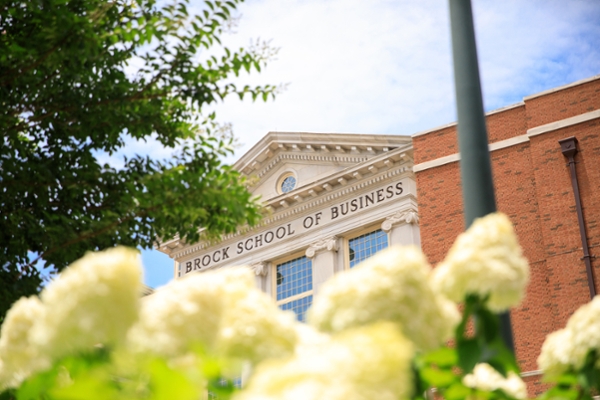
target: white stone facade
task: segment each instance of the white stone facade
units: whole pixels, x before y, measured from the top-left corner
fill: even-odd
[[[181,277],[187,274],[235,265],[248,265],[255,271],[257,284],[264,292],[275,294],[277,284],[276,267],[279,262],[306,255],[312,262],[312,294],[317,295],[323,282],[349,266],[349,240],[360,235],[381,229],[387,236],[387,244],[420,244],[415,180],[413,169],[412,142],[410,137],[388,135],[289,133],[272,133],[268,134],[235,164],[235,168],[250,178],[252,193],[260,196],[269,212],[260,225],[252,229],[225,236],[220,243],[211,245],[205,243],[185,244],[176,239],[164,243],[160,249],[175,259],[175,277]],[[284,193],[281,186],[286,181],[285,190],[293,189]]]

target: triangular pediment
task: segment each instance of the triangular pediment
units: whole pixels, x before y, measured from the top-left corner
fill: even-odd
[[[331,204],[353,195],[356,196],[365,191],[374,196],[372,188],[387,189],[390,183],[399,183],[401,179],[407,178],[406,185],[407,193],[404,197],[414,197],[413,157],[412,138],[408,136],[391,135],[270,132],[236,162],[233,167],[249,179],[249,192],[261,196],[261,201],[268,213],[259,225],[266,226],[281,221],[293,219],[309,210],[321,210],[325,204]],[[181,242],[177,237],[162,244],[160,250],[175,258],[185,256],[211,245],[207,242],[188,244]],[[296,180],[295,185],[290,191],[284,192],[278,189],[281,179],[288,175],[294,176]],[[247,233],[249,229],[258,229],[243,227],[238,232],[225,235],[221,239],[226,242]]]
[[[406,136],[390,135],[312,133],[271,132],[262,139],[235,164],[234,168],[250,178],[251,186],[249,190],[266,202],[292,193],[283,193],[281,186],[284,179],[290,175],[296,180],[292,192],[298,192],[299,196],[306,195],[303,188],[307,188],[328,177],[335,176],[342,172],[381,158],[399,148],[410,145],[412,139]]]

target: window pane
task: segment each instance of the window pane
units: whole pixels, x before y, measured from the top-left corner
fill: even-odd
[[[277,283],[277,300],[281,300],[291,296],[312,290],[312,261],[306,257],[302,257],[277,265],[277,275],[276,279]]]
[[[281,191],[282,193],[286,193],[291,191],[295,188],[296,182],[296,181],[295,177],[291,176],[285,178],[282,183],[281,186]]]
[[[380,229],[373,232],[371,232],[349,240],[349,245],[350,269],[362,261],[370,257],[381,250],[388,247],[388,238],[386,233]]]
[[[292,310],[296,315],[297,319],[301,322],[305,322],[306,318],[306,312],[312,303],[313,296],[309,294],[309,296],[291,301],[287,303],[279,305],[282,310]]]

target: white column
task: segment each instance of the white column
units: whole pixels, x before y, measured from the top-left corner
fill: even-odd
[[[418,225],[419,219],[417,212],[414,210],[406,210],[397,212],[387,217],[381,225],[382,230],[389,233],[390,241],[390,245],[415,245],[420,247],[420,234]]]
[[[333,276],[335,273],[337,261],[337,253],[339,246],[337,237],[333,236],[318,241],[310,245],[306,251],[306,256],[312,260],[313,288],[314,295],[318,295],[319,290],[322,284]]]

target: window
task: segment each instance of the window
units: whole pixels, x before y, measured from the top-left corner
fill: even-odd
[[[280,177],[278,181],[277,187],[277,191],[281,194],[287,193],[293,190],[296,186],[297,180],[293,173],[289,172],[287,172]]]
[[[351,268],[373,255],[379,251],[388,247],[388,234],[380,229],[363,234],[348,241],[348,245],[349,267]]]
[[[304,256],[280,263],[276,265],[275,283],[276,291],[276,300],[279,307],[284,310],[293,310],[299,321],[304,322],[306,318],[306,312],[312,303],[313,284],[312,281],[312,261],[308,258]]]

